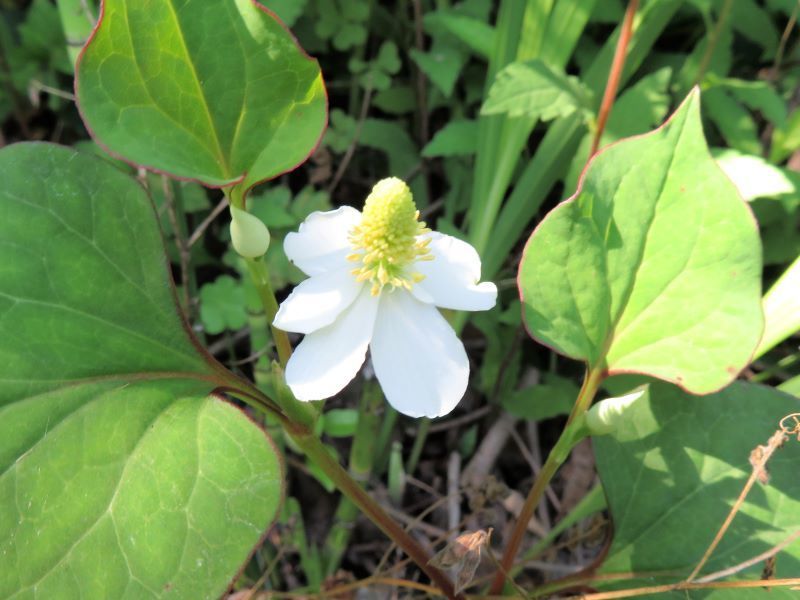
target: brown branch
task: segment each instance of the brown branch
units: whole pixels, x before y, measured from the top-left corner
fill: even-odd
[[[365,120],[369,111],[373,90],[370,79],[369,85],[366,89],[363,97],[358,120],[352,141],[348,147],[342,160],[332,180],[327,189],[327,193],[331,196],[337,187],[345,173],[351,161],[359,141]]]
[[[418,65],[417,69],[416,87],[418,106],[420,113],[419,136],[419,141],[421,146],[427,143],[429,136],[429,124],[427,104],[426,75]],[[414,16],[415,34],[415,47],[420,52],[424,52],[423,12],[420,0],[412,0],[412,4]]]
[[[786,439],[784,431],[780,428],[771,437],[766,446],[758,446],[751,455],[752,473],[712,542],[695,568],[685,582],[690,582],[694,580],[720,542],[745,500],[755,481],[765,476],[765,468],[766,464],[776,450],[782,446]]]
[[[700,583],[681,582],[676,584],[670,584],[637,588],[608,592],[585,594],[575,597],[581,600],[612,600],[667,592],[672,591],[712,589],[744,589],[766,587],[795,587],[800,586],[800,578],[787,579],[763,580],[743,581]]]
[[[785,51],[791,32],[795,26],[800,8],[800,0],[798,0],[792,13],[782,34],[771,71],[769,79],[774,82],[778,77],[782,64]]]
[[[463,600],[463,595],[456,593],[452,582],[446,574],[430,564],[430,554],[394,520],[384,510],[341,466],[338,461],[330,455],[325,447],[313,433],[305,431],[301,433],[290,433],[291,437],[300,448],[369,519],[380,529],[400,548],[404,551],[431,580],[444,596],[451,600]]]
[[[172,227],[179,256],[180,265],[181,283],[185,309],[190,321],[192,313],[189,276],[190,250],[188,245],[181,232],[181,225],[178,220],[173,189],[170,181],[166,176],[162,175],[162,190],[164,195],[168,216]]]
[[[227,197],[224,197],[212,211],[195,230],[189,238],[187,243],[188,247],[193,246],[200,238],[215,219],[229,204]]]
[[[737,565],[708,575],[702,578],[695,580],[699,583],[705,583],[717,580],[739,572],[761,562],[773,557],[800,537],[800,529],[795,531],[778,544],[766,551]]]

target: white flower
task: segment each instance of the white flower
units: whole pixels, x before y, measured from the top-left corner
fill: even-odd
[[[463,345],[436,307],[471,311],[492,309],[498,292],[493,283],[480,283],[480,258],[472,246],[456,238],[430,231],[421,223],[408,186],[397,178],[378,181],[365,203],[363,214],[351,207],[311,214],[295,233],[288,234],[283,245],[288,258],[309,276],[281,305],[273,324],[282,330],[306,334],[286,366],[286,381],[297,398],[306,401],[328,398],[341,391],[360,369],[369,346],[375,373],[389,403],[400,412],[413,417],[437,417],[449,413],[461,399],[467,387],[470,365]]]

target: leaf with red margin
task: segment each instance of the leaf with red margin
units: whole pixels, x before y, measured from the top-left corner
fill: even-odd
[[[282,461],[265,433],[235,407],[214,397],[216,388],[241,388],[243,384],[203,352],[189,333],[178,311],[154,209],[140,185],[102,159],[48,143],[12,145],[0,151],[0,171],[4,184],[0,194],[0,558],[0,597],[137,598],[219,598],[275,516],[283,494]]]
[[[699,91],[694,90],[663,127],[645,135],[621,141],[598,154],[587,167],[576,195],[554,208],[540,224],[527,243],[518,278],[526,325],[534,338],[560,352],[610,374],[628,372],[642,373],[676,383],[691,393],[709,393],[728,385],[749,362],[763,330],[760,287],[761,249],[755,220],[735,189],[710,156],[702,132]]]
[[[116,155],[138,165],[213,186],[224,186],[243,180],[246,188],[292,169],[304,161],[322,137],[327,117],[327,98],[318,63],[306,55],[280,21],[255,0],[103,0],[99,23],[81,55],[76,71],[76,93],[81,114],[94,138]]]

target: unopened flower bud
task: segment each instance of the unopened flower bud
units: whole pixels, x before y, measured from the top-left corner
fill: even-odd
[[[623,422],[626,410],[645,393],[645,389],[641,389],[620,397],[606,399],[599,402],[592,406],[590,410],[586,413],[585,423],[587,428],[592,435],[602,435],[610,433],[616,430]]]
[[[239,255],[248,258],[256,258],[264,255],[268,248],[270,240],[270,234],[265,224],[255,216],[241,209],[231,206],[230,210],[231,216],[230,232],[233,247]]]

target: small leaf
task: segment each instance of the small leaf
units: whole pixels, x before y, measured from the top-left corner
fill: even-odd
[[[767,81],[752,81],[729,78],[721,79],[714,77],[709,77],[709,81],[715,86],[724,90],[737,100],[752,110],[760,111],[768,120],[778,127],[785,125],[787,117],[786,104],[778,92]]]
[[[470,49],[473,53],[482,58],[489,58],[493,49],[495,32],[494,28],[484,21],[465,14],[460,14],[455,11],[441,10],[426,15],[424,21],[426,29],[432,32],[445,32],[453,36]]]
[[[731,18],[734,29],[750,41],[761,46],[764,50],[762,58],[772,60],[779,45],[779,34],[768,11],[760,7],[755,0],[740,0],[731,4]]]
[[[450,45],[436,41],[428,53],[413,49],[408,53],[434,85],[448,98],[452,95],[457,80],[461,70],[466,63],[466,56],[461,50]]]
[[[45,0],[34,0],[27,12],[25,21],[19,28],[20,41],[23,52],[44,62],[52,63],[53,67],[64,73],[71,73],[71,64],[67,56],[66,42],[64,35],[58,10],[52,3]]]
[[[499,72],[489,91],[489,95],[481,110],[481,114],[506,114],[511,117],[528,116],[546,120],[567,116],[587,104],[586,93],[577,78],[570,77],[548,65],[539,59],[529,61],[511,63]]]
[[[262,0],[262,4],[267,8],[275,13],[288,27],[292,27],[305,10],[308,0]]]
[[[332,109],[330,116],[330,123],[325,133],[323,143],[336,153],[342,153],[348,148],[356,134],[356,120],[341,109]]]
[[[210,334],[219,334],[227,329],[235,331],[247,325],[247,316],[244,291],[240,284],[230,276],[224,275],[217,278],[214,282],[203,285],[200,291],[200,317],[206,332]]]
[[[534,421],[539,421],[561,415],[569,414],[575,402],[579,389],[572,380],[546,372],[542,383],[516,391],[502,401],[503,408],[516,417]]]
[[[722,525],[752,471],[749,459],[751,451],[767,442],[778,429],[783,417],[799,411],[798,399],[764,386],[737,382],[718,393],[701,398],[691,397],[672,385],[652,383],[644,395],[626,411],[626,420],[611,435],[593,439],[598,468],[614,523],[614,538],[600,572],[605,573],[648,572],[671,572],[646,583],[625,581],[625,588],[683,581],[696,565]],[[769,486],[756,483],[702,573],[708,573],[734,566],[761,553],[783,541],[797,526],[796,516],[800,510],[800,480],[797,476],[800,442],[791,438],[772,457],[767,466],[770,473]],[[779,565],[788,574],[800,570],[800,549],[795,543],[780,554]],[[738,575],[757,580],[762,565],[757,564]],[[705,598],[705,592],[697,591],[682,597]],[[743,590],[736,598],[750,598],[752,593]]]
[[[285,186],[276,186],[265,190],[257,196],[251,196],[249,203],[251,213],[262,221],[269,229],[288,229],[295,228],[303,219],[298,219],[290,212],[289,207],[292,199],[291,190]]]
[[[410,136],[407,128],[398,122],[380,119],[368,118],[363,123],[359,142],[363,146],[380,150],[386,154],[389,162],[389,173],[407,173],[413,170],[419,161],[419,150]],[[413,183],[410,183],[418,204],[424,205],[422,195]]]
[[[374,95],[373,104],[381,110],[387,113],[395,115],[400,115],[412,112],[416,106],[416,97],[413,89],[409,86],[405,86],[399,85],[380,91]]]
[[[385,72],[389,74],[396,74],[402,66],[402,63],[399,57],[397,45],[391,41],[384,41],[381,46],[376,60],[377,65]]]
[[[453,120],[434,135],[433,139],[426,145],[422,152],[422,156],[429,157],[450,156],[471,155],[475,153],[477,148],[478,126],[477,122],[473,120]]]
[[[707,115],[717,128],[727,144],[740,152],[757,155],[761,153],[762,149],[755,122],[751,114],[735,99],[722,88],[718,87],[707,90],[704,94]]]
[[[635,372],[677,383],[693,393],[710,393],[731,382],[749,361],[763,329],[760,295],[761,253],[755,221],[733,186],[710,157],[702,134],[698,93],[693,92],[663,127],[647,135],[622,141],[598,154],[589,165],[577,194],[551,211],[529,239],[518,275],[526,323],[532,336],[567,356],[587,361],[591,367],[614,373]]]
[[[179,315],[154,209],[140,185],[103,159],[57,146],[39,143],[10,146],[0,151],[0,322],[0,544],[0,597],[139,598],[219,598],[278,511],[282,492],[281,462],[270,440],[241,411],[214,396],[215,387],[241,385],[217,363],[202,353]]]
[[[78,63],[76,88],[81,112],[93,136],[113,152],[134,163],[213,186],[221,186],[243,181],[246,188],[293,168],[307,157],[321,135],[325,123],[326,97],[318,64],[303,53],[285,27],[254,0],[216,2],[163,0],[143,3],[139,0],[105,0],[102,19]]]

